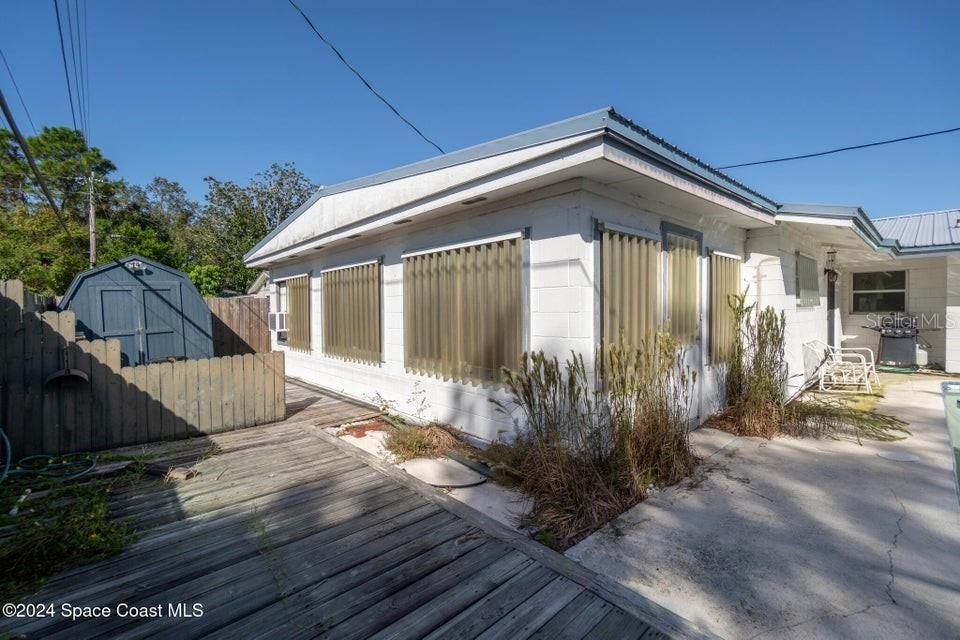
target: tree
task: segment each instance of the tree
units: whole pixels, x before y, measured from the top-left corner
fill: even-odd
[[[116,208],[109,219],[114,226],[104,231],[115,244],[127,247],[120,253],[139,253],[184,271],[196,263],[192,227],[199,208],[196,202],[190,199],[180,184],[161,177],[156,177],[145,187],[124,184],[116,199]]]
[[[0,128],[0,209],[9,210],[18,205],[26,205],[27,164],[11,132]]]
[[[222,270],[219,266],[206,264],[207,265],[197,265],[190,269],[187,274],[202,296],[207,297],[217,296],[222,290],[223,275]]]
[[[258,174],[247,186],[240,186],[231,181],[221,181],[211,177],[205,178],[208,188],[205,204],[195,227],[196,252],[200,262],[221,265],[223,272],[223,287],[235,291],[245,291],[255,279],[257,271],[245,268],[243,255],[280,223],[316,190],[316,186],[291,164],[275,165]]]
[[[81,132],[65,127],[44,127],[38,135],[26,139],[40,171],[64,215],[78,221],[86,219],[91,174],[93,178],[94,199],[99,209],[108,211],[121,184],[107,177],[117,169],[112,161],[104,157],[98,148],[89,146]],[[36,183],[25,159],[9,131],[2,129],[0,135],[0,182],[4,187],[12,186],[14,191],[7,195],[34,208],[47,205],[40,188]]]
[[[97,215],[97,262],[102,264],[134,253],[197,275],[198,282],[214,295],[222,289],[245,291],[257,274],[243,265],[243,255],[280,223],[314,192],[317,187],[291,164],[274,164],[244,185],[211,177],[205,178],[208,190],[202,206],[190,199],[180,184],[158,176],[144,187],[109,178],[117,167],[96,148],[88,145],[82,133],[65,127],[45,127],[39,134],[27,139],[40,170],[62,210],[63,221],[71,230],[68,236],[45,200],[12,134],[0,127],[0,267],[0,277],[19,277],[35,290],[47,293],[62,293],[74,274],[86,268],[88,201],[91,186]]]
[[[42,207],[31,212],[23,203],[0,215],[0,279],[21,279],[30,290],[45,294],[62,294],[76,274],[88,267],[82,244],[86,230],[84,226],[72,220],[65,221],[70,234],[65,230],[49,207]]]

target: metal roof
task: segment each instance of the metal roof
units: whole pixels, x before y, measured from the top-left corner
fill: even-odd
[[[773,213],[779,203],[763,195],[619,114],[611,106],[598,110],[460,150],[447,153],[393,169],[321,188],[271,232],[246,253],[245,258],[249,258],[321,198],[335,194],[393,181],[574,136],[596,131],[612,133],[661,160],[694,175],[707,182]]]
[[[960,209],[947,210],[905,215],[876,219],[873,222],[884,238],[898,240],[902,248],[944,248],[953,245],[960,245]]]
[[[58,304],[58,308],[64,309],[78,291],[84,279],[88,278],[97,274],[119,268],[127,270],[126,263],[133,261],[139,261],[161,271],[166,271],[176,279],[181,280],[189,287],[194,289],[200,295],[194,284],[187,274],[174,268],[153,260],[144,257],[138,254],[131,254],[124,257],[110,261],[76,274]]]

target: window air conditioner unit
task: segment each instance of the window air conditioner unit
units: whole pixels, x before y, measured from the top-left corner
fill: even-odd
[[[287,314],[284,312],[274,312],[269,314],[268,318],[270,331],[287,332]]]

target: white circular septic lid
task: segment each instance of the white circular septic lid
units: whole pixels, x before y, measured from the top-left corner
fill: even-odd
[[[433,459],[429,458],[416,458],[401,464],[400,468],[417,478],[433,486],[449,488],[474,486],[485,482],[486,478],[480,474],[453,460],[446,458]]]
[[[920,460],[919,456],[907,452],[895,451],[883,451],[876,454],[880,457],[891,460],[906,462],[915,462]]]

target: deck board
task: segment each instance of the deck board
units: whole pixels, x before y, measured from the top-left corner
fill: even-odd
[[[99,637],[222,638],[393,638],[664,637],[644,620],[652,619],[674,637],[707,637],[646,603],[638,604],[588,571],[437,492],[328,435],[321,428],[373,418],[378,412],[368,405],[291,380],[287,383],[288,418],[280,423],[118,451],[144,451],[153,465],[190,464],[201,474],[176,485],[155,481],[118,491],[111,505],[113,515],[126,519],[145,534],[121,554],[94,565],[73,569],[52,579],[27,602],[69,602],[75,605],[159,605],[201,602],[203,617],[105,618],[70,622],[58,617],[0,622],[0,635],[53,638]]]

